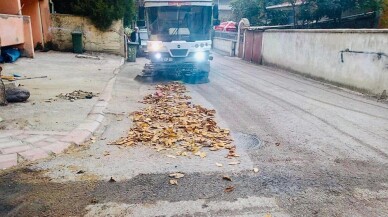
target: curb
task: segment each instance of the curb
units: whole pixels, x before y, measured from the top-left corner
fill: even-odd
[[[92,108],[85,119],[74,129],[70,132],[66,134],[62,134],[63,138],[59,139],[48,145],[32,148],[28,145],[13,147],[10,149],[3,148],[0,154],[0,170],[10,168],[24,162],[29,162],[61,153],[67,149],[74,146],[79,146],[89,140],[93,134],[101,125],[105,117],[104,111],[108,105],[112,97],[113,88],[118,74],[121,68],[124,64],[124,58],[122,58],[120,64],[113,71],[113,77],[108,82],[101,93],[97,101]],[[9,136],[13,136],[21,134],[25,131],[21,130],[12,130],[0,136],[0,138]],[[50,131],[32,131],[31,134],[38,134],[44,133],[48,134],[53,133]],[[12,149],[19,149],[16,151]]]
[[[89,113],[84,121],[80,124],[66,136],[59,141],[64,142],[71,144],[69,145],[74,145],[78,146],[90,139],[93,134],[101,125],[105,117],[104,111],[109,104],[112,97],[113,88],[118,74],[120,70],[124,63],[124,58],[122,58],[119,66],[113,70],[113,76],[109,81],[100,95],[98,100]]]

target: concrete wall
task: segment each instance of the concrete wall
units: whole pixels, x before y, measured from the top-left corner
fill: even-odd
[[[29,16],[14,15],[8,15],[0,14],[0,47],[15,45],[22,50],[22,56],[34,57],[34,49],[31,28],[31,22]]]
[[[388,89],[388,30],[363,30],[269,30],[264,32],[263,41],[262,56],[263,64],[268,65],[274,65],[278,67],[312,76],[360,90],[377,94]],[[356,52],[340,52],[348,50]],[[375,53],[383,53],[380,55]]]
[[[0,26],[1,26],[0,30],[1,46],[7,46],[24,43],[23,20],[22,16],[10,15],[1,15],[0,13]]]
[[[6,14],[17,15],[21,15],[21,5],[19,0],[0,0],[0,14]]]
[[[116,54],[124,56],[124,34],[123,25],[122,21],[117,21],[112,24],[108,31],[104,32],[97,29],[91,22],[88,18],[70,15],[62,14],[51,14],[51,24],[50,30],[52,37],[52,41],[58,48],[60,50],[70,51],[73,48],[72,43],[72,39],[71,32],[77,30],[83,32],[83,36],[84,50],[89,51],[104,52]]]
[[[213,38],[213,49],[217,51],[221,51],[221,52],[226,54],[230,56],[234,56],[235,55],[233,49],[233,43],[236,43],[231,40],[219,38],[214,37],[216,38]]]
[[[23,16],[24,15],[30,16],[31,21],[31,25],[33,40],[35,46],[39,43],[43,43],[43,37],[41,20],[39,4],[38,0],[21,0],[21,4],[23,5],[22,12]]]

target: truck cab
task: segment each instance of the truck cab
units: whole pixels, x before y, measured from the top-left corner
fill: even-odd
[[[195,78],[197,78],[207,83],[210,69],[210,61],[212,58],[210,51],[212,46],[211,33],[214,24],[219,24],[218,17],[218,8],[214,6],[211,0],[181,1],[151,0],[144,0],[143,4],[145,15],[145,19],[149,37],[147,45],[148,56],[151,62],[146,65],[143,71],[143,75],[153,76],[162,75],[172,78],[189,80]]]

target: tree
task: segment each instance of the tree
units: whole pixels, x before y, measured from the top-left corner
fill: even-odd
[[[258,25],[263,23],[259,21],[259,15],[261,8],[260,6],[262,5],[261,2],[263,0],[233,0],[230,4],[233,13],[235,17],[236,21],[240,21],[242,18],[246,18],[250,21],[251,25]]]

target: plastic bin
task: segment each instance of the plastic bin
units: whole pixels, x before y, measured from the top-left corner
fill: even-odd
[[[129,42],[127,48],[127,61],[130,62],[136,62],[137,49],[139,45],[138,43]]]
[[[73,52],[76,53],[80,54],[83,53],[83,49],[82,34],[83,36],[82,32],[78,31],[74,31],[70,34],[72,34]]]

